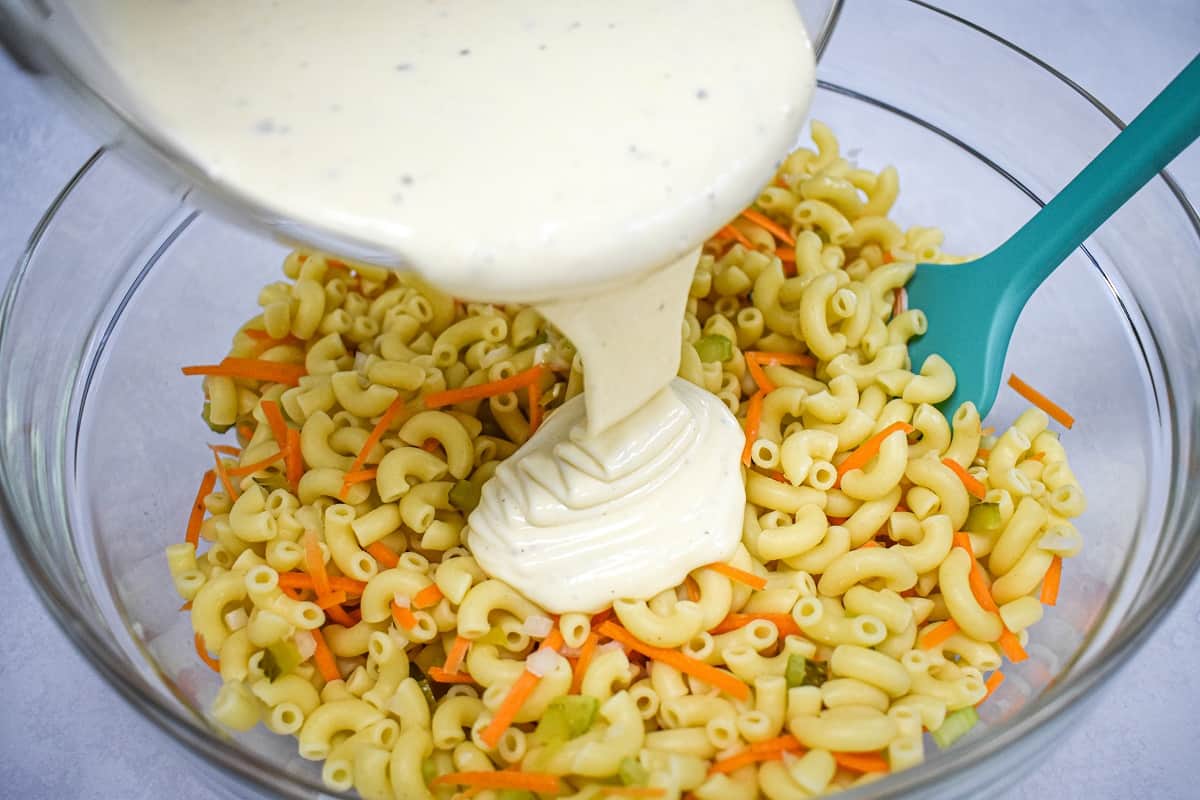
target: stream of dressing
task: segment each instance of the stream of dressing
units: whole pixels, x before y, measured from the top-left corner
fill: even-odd
[[[751,201],[799,133],[813,88],[813,57],[803,25],[791,1],[646,0],[361,0],[351,7],[321,0],[66,0],[112,73],[110,98],[136,125],[184,155],[190,168],[230,194],[311,230],[361,244],[464,298],[533,303],[574,342],[585,366],[585,394],[560,407],[484,488],[481,504],[469,521],[468,541],[482,567],[552,612],[598,610],[617,597],[646,598],[681,582],[688,570],[730,557],[740,537],[744,491],[739,472],[740,428],[723,404],[709,393],[672,378],[678,369],[681,319],[700,243]]]

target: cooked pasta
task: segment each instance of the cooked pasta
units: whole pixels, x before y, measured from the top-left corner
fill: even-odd
[[[982,700],[1003,657],[1020,660],[1026,630],[1042,617],[1041,578],[1079,550],[1083,494],[1044,412],[1025,413],[998,436],[984,436],[976,408],[966,403],[946,417],[936,408],[955,388],[953,369],[938,357],[910,364],[906,342],[925,331],[925,316],[895,301],[918,259],[943,259],[936,228],[903,229],[886,217],[899,188],[895,169],[870,174],[844,160],[830,130],[813,122],[815,149],[792,153],[751,209],[704,244],[682,329],[680,375],[720,395],[746,428],[744,544],[730,564],[698,569],[680,586],[648,599],[619,599],[604,613],[553,616],[477,565],[464,532],[483,483],[550,413],[581,390],[581,365],[570,342],[531,308],[458,303],[415,277],[303,250],[287,256],[284,282],[262,291],[262,312],[238,330],[229,353],[251,371],[205,379],[206,419],[215,430],[234,427],[241,449],[219,448],[217,491],[202,492],[187,543],[166,548],[170,574],[191,615],[198,650],[222,675],[212,717],[237,731],[257,724],[297,738],[301,757],[325,761],[323,780],[334,791],[356,787],[365,796],[446,797],[450,785],[598,796],[609,786],[641,787],[647,797],[809,797],[923,761],[923,732]]]

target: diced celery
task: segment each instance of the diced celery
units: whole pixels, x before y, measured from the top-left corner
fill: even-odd
[[[630,757],[625,757],[620,762],[618,768],[618,776],[624,786],[645,786],[649,779],[649,772],[642,764],[635,759]]]
[[[954,711],[947,715],[942,725],[937,730],[932,732],[932,737],[939,748],[946,749],[968,732],[979,722],[979,716],[974,706],[968,706]]]
[[[724,362],[730,360],[733,356],[733,344],[727,337],[717,334],[710,334],[702,337],[693,344],[698,353],[702,362]]]
[[[826,663],[810,660],[799,654],[790,654],[788,660],[785,673],[785,678],[788,688],[803,686],[815,686],[820,687],[828,678],[828,669]]]
[[[980,503],[975,505],[970,509],[965,525],[966,530],[982,533],[993,532],[1001,527],[1001,517],[998,503]]]
[[[436,697],[431,684],[420,667],[416,663],[410,662],[410,677],[416,680],[431,710],[436,706]]]
[[[599,709],[599,700],[594,697],[582,695],[565,695],[552,700],[538,724],[534,735],[535,741],[541,744],[558,744],[580,736],[591,728]]]
[[[290,673],[301,663],[302,659],[296,645],[290,641],[280,641],[268,646],[264,652],[260,665],[267,678],[272,681],[283,675]]]
[[[465,480],[458,480],[450,490],[448,496],[449,501],[457,510],[467,513],[473,511],[480,501],[480,488],[472,482]]]
[[[438,770],[432,758],[424,758],[421,764],[422,778],[427,785],[433,781],[438,776]]]

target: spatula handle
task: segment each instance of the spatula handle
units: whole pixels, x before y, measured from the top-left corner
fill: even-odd
[[[1200,135],[1200,58],[1199,54],[1172,81],[1114,140],[1049,203],[1001,247],[1006,262],[1018,265],[1019,274],[1012,276],[1012,285],[1026,299],[1064,259],[1158,172]]]

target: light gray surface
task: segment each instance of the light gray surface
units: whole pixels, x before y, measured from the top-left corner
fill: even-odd
[[[7,540],[0,536],[0,580],[5,637],[0,647],[0,798],[173,798],[188,800],[213,797],[206,786],[189,777],[192,769],[183,754],[133,711],[94,674],[50,620],[13,557]],[[1067,798],[1148,797],[1165,799],[1200,796],[1200,691],[1194,666],[1200,659],[1200,582],[1196,582],[1149,642],[1096,703],[1091,715],[1010,796]],[[978,0],[944,0],[938,3],[1020,44],[1075,79],[1127,120],[1200,49],[1200,1],[1177,0],[1137,3],[1114,0],[1011,0],[1002,4]],[[98,143],[12,66],[0,60],[0,278],[5,278],[46,205]],[[1200,200],[1200,147],[1192,146],[1171,168],[1195,204]]]

